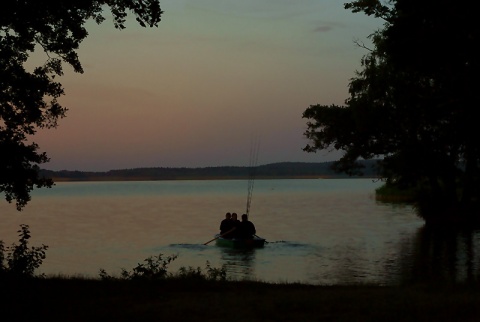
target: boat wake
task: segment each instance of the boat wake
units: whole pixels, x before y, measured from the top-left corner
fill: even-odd
[[[178,244],[170,244],[169,247],[176,248],[186,249],[193,250],[200,250],[205,249],[205,245],[201,244],[194,244],[180,243]]]
[[[205,250],[206,246],[199,244],[178,243],[176,244],[171,244],[164,246],[154,247],[152,250],[155,252],[164,252],[168,250],[170,252],[173,250],[193,250],[198,251]]]
[[[282,240],[280,241],[273,241],[268,243],[268,247],[274,250],[278,250],[290,252],[295,251],[307,251],[317,247],[311,244],[301,243],[293,241],[286,241]]]

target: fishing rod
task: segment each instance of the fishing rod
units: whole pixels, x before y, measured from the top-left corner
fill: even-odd
[[[249,161],[249,170],[248,189],[246,209],[246,214],[248,219],[250,210],[253,191],[254,186],[254,182],[258,160],[259,149],[260,145],[260,141],[258,137],[254,137],[256,138],[252,139],[250,150]]]

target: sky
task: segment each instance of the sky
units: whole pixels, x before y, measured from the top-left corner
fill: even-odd
[[[382,25],[380,20],[343,9],[343,0],[164,0],[160,2],[164,13],[158,28],[141,28],[131,16],[124,31],[116,30],[110,17],[101,26],[88,22],[89,35],[78,51],[85,73],[76,75],[69,66],[60,80],[67,94],[59,101],[70,110],[55,130],[40,130],[33,139],[52,160],[42,168],[58,170],[101,171],[146,167],[201,167],[249,165],[252,141],[259,141],[258,164],[281,162],[320,162],[336,160],[342,155],[338,152],[320,151],[314,154],[302,151],[308,142],[304,136],[307,120],[302,118],[302,112],[312,104],[343,104],[348,97],[348,82],[361,67],[360,62],[366,50],[354,44],[357,40],[368,44],[367,36]]]

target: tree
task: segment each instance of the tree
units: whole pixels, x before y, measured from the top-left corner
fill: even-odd
[[[362,59],[362,69],[349,83],[349,97],[343,106],[311,105],[302,116],[308,119],[306,135],[312,142],[304,150],[311,152],[327,148],[343,150],[345,154],[335,164],[337,170],[352,173],[360,171],[358,160],[378,158],[382,176],[387,184],[401,189],[418,188],[421,193],[417,198],[419,213],[428,221],[450,216],[455,212],[456,217],[479,217],[480,168],[480,144],[477,138],[475,119],[476,109],[475,91],[479,85],[479,65],[480,57],[476,44],[479,39],[479,28],[475,23],[474,10],[462,4],[449,1],[423,1],[417,2],[405,0],[382,2],[378,0],[359,0],[346,4],[344,8],[385,19],[383,29],[375,31],[371,36],[374,47]]]
[[[58,102],[58,98],[64,95],[64,89],[55,77],[63,75],[63,64],[71,65],[76,73],[84,73],[77,53],[80,43],[89,35],[84,24],[92,19],[99,24],[105,20],[106,10],[111,11],[115,28],[124,29],[128,11],[132,12],[142,27],[157,27],[163,13],[158,0],[71,0],[67,1],[57,0],[13,0],[1,5],[0,14],[0,192],[4,192],[7,202],[15,200],[18,211],[28,203],[32,189],[52,186],[53,180],[39,176],[39,165],[49,161],[45,152],[38,152],[39,146],[33,142],[29,142],[29,138],[40,128],[55,128],[58,120],[64,117],[67,109]],[[26,69],[25,65],[29,57],[34,51],[43,51],[46,56],[46,62],[30,71]]]

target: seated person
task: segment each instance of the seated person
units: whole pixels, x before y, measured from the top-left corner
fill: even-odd
[[[256,230],[254,225],[250,220],[249,222],[248,217],[245,213],[242,216],[242,221],[240,222],[238,234],[238,238],[247,239],[252,239],[256,233]]]
[[[232,227],[236,229],[235,230],[228,234],[229,238],[239,238],[239,233],[240,223],[241,223],[237,218],[237,213],[233,212],[235,213],[232,213],[232,218],[231,216],[232,223]]]
[[[227,212],[225,216],[225,219],[223,219],[220,225],[220,234],[222,235],[226,234],[226,235],[222,237],[229,238],[230,238],[234,235],[231,234],[234,232],[226,233],[229,232],[233,227],[234,229],[234,223],[229,212]]]

